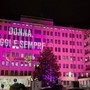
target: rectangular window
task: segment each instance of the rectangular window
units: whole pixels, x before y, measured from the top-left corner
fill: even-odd
[[[65,64],[63,64],[63,68],[65,68]]]
[[[81,34],[80,36],[79,34],[80,40],[82,38]]]
[[[26,41],[28,41],[28,37],[26,37]]]
[[[1,75],[4,75],[4,70],[1,70]]]
[[[8,70],[5,70],[5,75],[8,75]]]
[[[6,34],[4,34],[4,39],[6,39]]]
[[[69,34],[65,33],[65,37],[68,37],[68,35]]]
[[[57,32],[55,32],[55,36],[57,36]]]
[[[43,39],[43,42],[46,42],[46,39]]]
[[[41,30],[35,30],[35,34],[40,34],[41,36]]]
[[[55,40],[55,44],[57,44],[57,40]]]
[[[1,31],[2,27],[0,24],[0,29]]]
[[[61,60],[61,56],[58,56],[58,59]]]
[[[51,39],[50,42],[53,43],[53,39]]]
[[[4,26],[4,30],[7,30],[7,26]]]
[[[60,48],[58,48],[58,52],[60,52]]]
[[[66,48],[66,52],[68,52],[68,48]]]
[[[43,31],[43,35],[46,35],[46,31]]]
[[[47,43],[49,43],[49,39],[47,39]]]
[[[57,47],[55,47],[55,51],[57,52]]]
[[[64,33],[62,33],[62,37],[64,37]]]
[[[10,37],[12,36],[8,35],[8,39],[12,38]]]
[[[49,33],[52,35],[50,36],[53,36],[53,32]]]
[[[58,44],[60,44],[60,40],[58,40]]]
[[[41,42],[41,38],[34,38],[34,41],[37,42]]]
[[[58,36],[60,36],[60,32],[58,32]]]
[[[65,48],[62,48],[62,51],[65,52]]]
[[[47,35],[49,35],[49,31],[47,31]]]

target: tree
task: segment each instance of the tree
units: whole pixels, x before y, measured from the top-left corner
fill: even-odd
[[[59,68],[59,66],[57,64],[56,56],[54,55],[52,51],[49,47],[45,47],[41,53],[40,51],[40,56],[39,56],[37,61],[39,62],[39,66],[36,66],[35,69],[34,76],[40,80],[42,81],[42,86],[46,86],[51,85],[56,81],[56,78],[57,80],[60,75]]]

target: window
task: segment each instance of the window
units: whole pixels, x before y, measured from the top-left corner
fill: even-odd
[[[65,48],[62,48],[62,51],[65,52]]]
[[[4,70],[1,70],[1,75],[4,75]]]
[[[66,74],[64,71],[63,74],[64,78]]]
[[[65,64],[63,64],[63,68],[65,68]]]
[[[20,76],[23,76],[23,71],[20,71]]]
[[[34,41],[37,42],[41,42],[41,38],[34,38]]]
[[[61,56],[58,56],[58,59],[61,60]]]
[[[53,43],[53,39],[50,39],[50,42]]]
[[[55,51],[57,52],[57,47],[55,47]]]
[[[14,66],[14,62],[11,62],[11,65]]]
[[[60,40],[58,40],[58,44],[60,44]]]
[[[8,70],[5,70],[5,75],[8,75]]]
[[[41,30],[35,30],[35,34],[41,34]]]
[[[10,37],[12,36],[8,35],[8,39],[12,38]]]
[[[29,77],[31,75],[31,71],[29,71],[28,73]]]
[[[80,69],[80,65],[78,65],[78,69]]]
[[[46,35],[46,31],[43,31],[43,35]]]
[[[24,36],[22,36],[22,40],[24,41]]]
[[[19,71],[15,70],[15,76],[18,76],[18,72]]]
[[[83,69],[83,65],[81,65],[81,69]]]
[[[24,75],[27,76],[27,71],[24,71]]]
[[[60,52],[60,48],[58,48],[58,52]]]
[[[46,42],[46,39],[43,39],[43,42]]]
[[[70,68],[72,69],[73,68],[73,64],[70,64]]]
[[[66,64],[66,68],[69,68],[68,64]]]
[[[15,71],[11,70],[10,75],[14,76],[14,72]]]
[[[27,63],[29,64],[29,67],[31,67],[31,63]]]
[[[68,48],[66,48],[66,52],[68,52]]]
[[[62,33],[62,37],[64,37],[64,33]]]
[[[2,66],[6,65],[5,64],[5,61],[2,61]]]
[[[60,32],[58,32],[58,36],[60,36]]]
[[[55,32],[55,36],[57,36],[57,32]]]
[[[49,31],[47,31],[47,35],[49,35]]]
[[[7,30],[7,26],[4,26],[4,30]]]
[[[53,36],[53,32],[49,33],[52,35],[50,36]]]
[[[79,34],[80,40],[82,38],[81,34],[80,36]]]
[[[2,27],[0,24],[0,29],[1,31]]]
[[[6,39],[6,34],[4,34],[4,39]]]
[[[18,66],[18,62],[15,62],[15,66]]]
[[[68,35],[69,34],[65,33],[65,37],[68,37]]]
[[[21,62],[21,66],[24,66],[23,63],[24,62]]]
[[[9,62],[7,60],[6,62],[6,66],[9,66]]]
[[[28,37],[26,37],[26,41],[28,41]]]
[[[57,40],[55,40],[55,44],[57,44]]]

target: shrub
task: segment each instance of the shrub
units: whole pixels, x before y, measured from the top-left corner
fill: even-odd
[[[16,83],[10,86],[10,90],[25,90],[25,86],[23,84],[19,83]]]

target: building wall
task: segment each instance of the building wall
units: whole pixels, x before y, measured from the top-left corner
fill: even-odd
[[[60,67],[61,76],[60,79],[64,81],[70,81],[77,80],[79,75],[80,76],[83,75],[85,72],[84,52],[84,33],[81,29],[69,27],[65,27],[49,25],[40,24],[34,23],[32,23],[20,21],[2,20],[1,18],[0,27],[0,65],[0,73],[1,77],[3,75],[17,75],[17,71],[19,75],[23,75],[19,73],[24,71],[24,75],[30,75],[31,71],[35,69],[34,68],[35,64],[37,64],[36,60],[39,55],[40,51],[42,51],[44,46],[46,46],[50,47],[53,51],[57,58],[58,64]],[[9,31],[13,28],[14,31],[15,30],[19,28],[19,29],[23,29],[23,27],[26,31],[27,29],[31,31],[31,36],[25,36],[17,35]],[[30,50],[30,46],[31,43],[32,41],[33,45],[31,45],[32,48]],[[24,43],[24,46],[25,48],[21,48],[22,47],[22,43]],[[25,62],[25,59],[30,60],[27,62]],[[30,57],[33,57],[33,60],[30,59]],[[9,48],[8,45],[8,39],[9,41]],[[30,42],[29,43],[29,45],[26,43]],[[27,47],[28,47],[29,46],[29,50],[28,48]],[[62,82],[65,83],[67,82]],[[6,45],[5,43],[6,41]],[[15,73],[16,71],[16,74]]]

